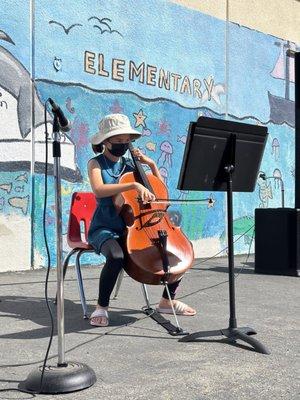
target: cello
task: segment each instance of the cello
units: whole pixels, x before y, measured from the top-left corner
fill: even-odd
[[[124,249],[126,257],[126,261],[124,268],[128,275],[135,280],[144,284],[151,284],[156,285],[161,284],[172,283],[180,279],[187,270],[191,267],[194,257],[193,247],[191,243],[178,226],[174,225],[171,221],[168,215],[167,210],[170,204],[168,201],[157,201],[145,203],[138,198],[135,190],[129,190],[116,196],[114,200],[116,208],[120,213],[126,225],[127,229]],[[133,153],[133,147],[131,142],[129,148],[135,167],[135,171],[126,173],[120,177],[119,183],[127,183],[138,182],[144,186],[155,195],[156,199],[168,199],[168,191],[164,183],[158,178],[150,173],[146,174],[141,164],[137,158]]]

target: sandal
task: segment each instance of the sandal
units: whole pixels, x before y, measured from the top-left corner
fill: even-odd
[[[109,322],[108,313],[106,310],[102,309],[95,309],[91,315],[90,316],[90,323],[92,326],[96,326],[103,327],[108,326]],[[100,324],[96,322],[93,322],[93,318],[104,317],[106,318],[106,322]]]
[[[190,316],[194,316],[196,313],[196,311],[192,312],[189,312],[187,311],[190,307],[186,304],[182,302],[177,300],[173,306],[174,310],[176,315]],[[164,308],[157,307],[156,310],[157,312],[167,314],[173,314],[172,307]]]

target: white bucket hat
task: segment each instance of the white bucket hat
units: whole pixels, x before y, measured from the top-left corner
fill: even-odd
[[[134,139],[140,137],[141,133],[135,130],[131,127],[129,119],[126,115],[120,114],[111,114],[104,117],[99,123],[99,131],[90,138],[90,144],[97,145],[101,143],[105,140],[117,135],[124,134],[130,134]]]

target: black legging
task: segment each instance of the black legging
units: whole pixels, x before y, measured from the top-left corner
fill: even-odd
[[[107,307],[109,304],[110,297],[114,287],[119,274],[124,265],[124,253],[121,246],[119,241],[115,239],[109,239],[105,241],[101,247],[101,252],[106,258],[106,262],[102,269],[100,276],[99,287],[99,291],[98,304],[103,307]],[[180,280],[168,285],[169,290],[171,299],[175,299],[176,290],[180,282]],[[163,298],[168,299],[167,292],[165,288],[162,295]]]

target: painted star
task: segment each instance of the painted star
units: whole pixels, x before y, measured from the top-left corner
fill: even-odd
[[[138,113],[133,113],[134,116],[136,120],[135,125],[136,128],[140,126],[143,126],[145,129],[146,127],[145,119],[147,118],[146,114],[145,116],[142,109],[140,109]]]
[[[208,208],[210,208],[214,207],[214,205],[216,201],[213,197],[210,197],[208,201]]]

